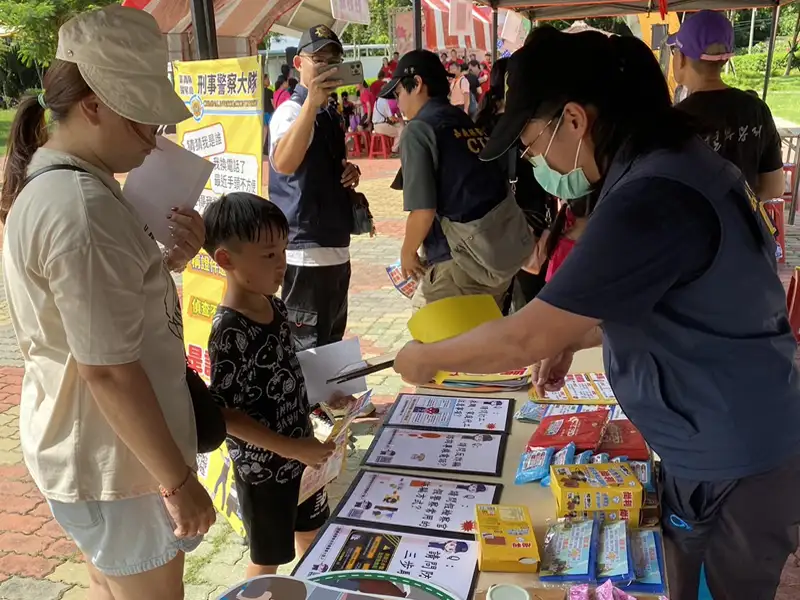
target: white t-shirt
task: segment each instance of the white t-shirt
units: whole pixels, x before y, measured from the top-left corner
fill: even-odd
[[[112,430],[77,370],[77,365],[119,365],[140,361],[151,383],[168,426],[188,465],[195,465],[196,431],[192,402],[185,378],[186,370],[181,312],[175,285],[153,237],[132,206],[126,202],[115,178],[72,156],[42,148],[34,155],[28,174],[46,166],[65,163],[80,166],[93,174],[62,170],[50,172],[35,178],[18,196],[8,216],[3,237],[3,265],[5,286],[11,318],[25,363],[20,410],[21,445],[26,464],[45,497],[64,502],[87,500],[111,501],[156,492],[157,482]]]
[[[465,94],[469,94],[470,91],[468,79],[463,75],[458,75],[451,83],[450,100],[453,105],[464,107],[465,102]]]
[[[331,266],[347,263],[350,259],[349,248],[330,248],[317,247],[301,249],[290,249],[286,251],[287,264],[295,266]],[[301,111],[301,104],[291,99],[284,102],[276,109],[271,118],[269,125],[270,138],[269,159],[272,164],[275,150],[278,142],[289,130],[291,126],[299,116]],[[307,147],[311,145],[313,138],[313,131],[309,139]]]
[[[388,99],[384,98],[378,98],[373,111],[372,120],[373,124],[379,124],[386,123],[392,115],[392,110]]]

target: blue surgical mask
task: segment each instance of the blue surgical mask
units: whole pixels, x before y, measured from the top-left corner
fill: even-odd
[[[574,168],[570,172],[563,174],[553,169],[546,161],[546,156],[561,124],[563,117],[563,112],[557,123],[544,155],[539,154],[528,158],[533,167],[534,176],[543,189],[551,195],[566,201],[582,198],[590,193],[591,185],[582,169],[577,166],[582,140],[580,139],[576,153]]]

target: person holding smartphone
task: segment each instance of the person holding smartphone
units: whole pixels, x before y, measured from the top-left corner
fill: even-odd
[[[269,175],[269,197],[286,215],[289,225],[287,265],[282,287],[282,298],[286,306],[297,349],[301,350],[340,341],[346,329],[348,290],[351,272],[349,246],[354,221],[350,189],[358,185],[360,174],[358,168],[346,160],[345,136],[338,116],[327,109],[329,96],[341,83],[342,75],[335,66],[342,64],[342,45],[336,34],[324,25],[316,25],[302,34],[293,65],[300,75],[300,80],[291,97],[277,108],[270,122]]]

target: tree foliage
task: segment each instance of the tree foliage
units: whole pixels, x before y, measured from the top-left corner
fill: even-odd
[[[13,46],[23,63],[29,66],[36,65],[46,66],[54,59],[57,46],[57,33],[60,26],[76,14],[115,3],[115,0],[0,0],[0,25],[12,31]]]
[[[390,31],[392,10],[410,8],[412,4],[411,0],[369,0],[370,16],[370,25],[364,25],[350,24],[343,33],[342,40],[344,44],[389,44],[391,39]]]

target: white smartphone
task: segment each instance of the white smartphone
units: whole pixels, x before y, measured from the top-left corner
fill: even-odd
[[[337,73],[331,77],[341,81],[341,86],[347,86],[356,85],[364,81],[363,66],[361,61],[357,60],[356,61],[344,62],[337,65],[329,65],[318,70],[320,74],[332,69],[337,69]]]

